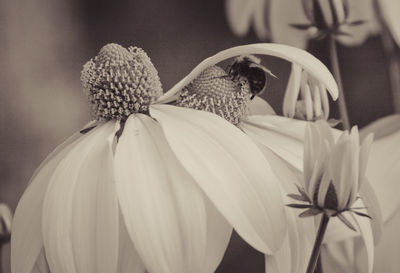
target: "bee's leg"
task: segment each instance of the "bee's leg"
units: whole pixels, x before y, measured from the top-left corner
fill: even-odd
[[[252,94],[251,98],[250,96],[250,100],[253,100],[256,95],[255,94]]]

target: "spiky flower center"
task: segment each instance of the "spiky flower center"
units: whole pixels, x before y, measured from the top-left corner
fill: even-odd
[[[137,113],[148,113],[149,105],[162,95],[162,88],[158,73],[147,54],[142,49],[135,47],[131,47],[127,49],[117,44],[106,44],[100,51],[97,56],[92,59],[85,64],[81,73],[81,80],[89,100],[92,118],[96,120],[125,120],[130,114]]]
[[[220,116],[235,125],[239,124],[240,120],[248,114],[248,103],[250,99],[250,91],[248,83],[242,79],[235,81],[221,68],[217,66],[211,66],[205,70],[194,80],[181,91],[177,103],[178,106],[211,112]]]

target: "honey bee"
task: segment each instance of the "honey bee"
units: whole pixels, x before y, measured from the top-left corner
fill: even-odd
[[[237,80],[241,77],[245,78],[249,84],[251,94],[252,94],[250,99],[253,99],[256,95],[260,94],[265,90],[267,83],[267,74],[268,74],[276,78],[276,76],[268,69],[262,65],[260,59],[252,55],[242,55],[234,59],[233,63],[227,68],[227,72],[232,80]]]

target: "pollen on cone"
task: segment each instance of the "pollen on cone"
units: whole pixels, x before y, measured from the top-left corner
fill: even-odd
[[[81,73],[81,80],[89,100],[92,118],[96,120],[125,120],[131,113],[148,113],[149,105],[153,102],[162,94],[162,88],[158,73],[147,54],[142,49],[135,47],[131,47],[127,49],[117,44],[106,44],[100,51],[97,56],[92,59],[85,64]]]
[[[248,114],[248,103],[250,99],[250,90],[247,81],[234,81],[223,69],[218,66],[211,66],[203,71],[200,75],[189,84],[183,88],[177,101],[177,105],[184,107],[211,112],[220,116],[235,125],[239,124],[240,120]]]

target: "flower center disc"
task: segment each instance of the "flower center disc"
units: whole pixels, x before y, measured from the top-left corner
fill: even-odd
[[[97,56],[92,59],[85,64],[81,73],[81,80],[89,100],[92,118],[96,120],[126,120],[129,115],[135,113],[148,113],[149,105],[162,95],[162,88],[158,73],[147,54],[141,48],[133,47],[127,49],[117,44],[106,44],[100,51]]]
[[[248,103],[250,99],[250,90],[247,81],[233,81],[229,75],[221,68],[217,66],[211,66],[203,71],[200,75],[189,84],[183,88],[177,100],[177,105],[184,107],[211,112],[220,116],[235,125],[239,124],[241,118],[245,117],[248,113]]]

